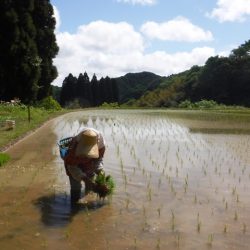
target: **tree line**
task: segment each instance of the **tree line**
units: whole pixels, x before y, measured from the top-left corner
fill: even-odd
[[[168,77],[155,89],[146,93],[138,99],[129,103],[132,105],[144,107],[144,106],[159,107],[173,107],[186,100],[193,102],[197,102],[203,100],[213,100],[220,104],[231,105],[237,105],[250,107],[250,40],[232,50],[229,56],[215,56],[208,58],[204,66],[194,66],[188,70]]]
[[[95,73],[90,81],[88,74],[85,72],[84,74],[80,73],[78,78],[72,75],[71,73],[64,79],[60,93],[59,103],[64,107],[74,106],[85,107],[99,106],[105,103],[113,103],[118,102],[119,98],[119,93],[117,83],[117,81],[108,77],[102,78],[98,81]]]
[[[32,103],[51,95],[51,83],[57,76],[57,70],[53,63],[53,59],[57,54],[59,49],[56,42],[56,38],[54,33],[56,22],[54,17],[53,8],[49,0],[24,0],[20,1],[14,0],[1,0],[0,4],[0,77],[1,88],[0,89],[0,100],[7,101],[18,97],[24,103]]]

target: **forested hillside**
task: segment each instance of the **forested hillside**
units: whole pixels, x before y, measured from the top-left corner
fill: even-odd
[[[118,87],[119,91],[119,102],[122,103],[129,101],[132,99],[137,99],[143,95],[146,91],[151,91],[158,87],[160,84],[165,78],[149,72],[142,72],[138,73],[129,73],[124,76],[116,78],[115,79],[117,82]]]
[[[154,90],[146,93],[141,98],[129,104],[137,106],[145,107],[149,106],[154,107],[169,107],[176,106],[181,102],[185,100],[189,100],[193,102],[199,101],[203,99],[216,101],[218,103],[229,105],[238,105],[250,107],[250,40],[230,52],[232,53],[227,57],[221,57],[217,56],[209,58],[203,67],[193,66],[190,70],[174,75],[168,77],[164,80],[165,84],[162,84]]]

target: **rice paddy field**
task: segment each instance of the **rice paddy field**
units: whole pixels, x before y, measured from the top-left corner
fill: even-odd
[[[66,114],[51,121],[27,138],[10,148],[7,152],[11,155],[12,161],[0,169],[0,249],[130,249],[249,249],[250,239],[250,119],[249,113],[189,111],[150,110],[88,110]],[[58,150],[57,141],[65,137],[76,135],[84,127],[93,127],[102,132],[106,142],[106,149],[104,163],[106,173],[112,175],[116,183],[115,194],[109,199],[103,200],[94,199],[88,203],[72,207],[70,203],[69,182]]]

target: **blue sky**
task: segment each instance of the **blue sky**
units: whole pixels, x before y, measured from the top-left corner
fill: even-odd
[[[250,39],[249,29],[250,25],[250,0],[177,0],[173,1],[167,0],[60,0],[51,0],[57,22],[56,36],[60,50],[54,62],[58,70],[58,78],[52,83],[60,87],[65,77],[70,73],[76,76],[86,71],[91,79],[94,72],[98,78],[107,76],[116,77],[132,72],[149,71],[164,76],[184,71],[195,65],[203,65],[210,56],[227,56],[232,50]]]

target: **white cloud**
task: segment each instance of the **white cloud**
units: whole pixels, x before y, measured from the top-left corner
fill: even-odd
[[[190,42],[209,41],[213,40],[213,36],[211,32],[209,31],[205,31],[201,28],[191,23],[187,18],[182,17],[178,17],[174,19],[163,23],[149,22],[147,22],[141,26],[141,32],[151,39],[158,39],[168,41],[181,41]]]
[[[75,34],[71,34],[66,32],[62,33],[57,32],[57,42],[60,48],[59,53],[54,62],[58,70],[59,76],[52,84],[60,86],[65,78],[70,72],[77,77],[81,73],[87,72],[90,78],[95,72],[98,78],[107,76],[114,77],[121,76],[129,72],[134,72],[149,71],[161,75],[167,75],[180,72],[189,68],[194,65],[200,65],[204,64],[208,57],[215,55],[214,49],[208,47],[196,48],[189,52],[181,52],[172,54],[162,51],[156,51],[153,53],[146,53],[145,48],[145,39],[139,32],[135,31],[133,26],[125,22],[116,23],[112,23],[101,21],[95,21],[86,25],[80,26]]]
[[[172,54],[169,54],[163,51],[158,51],[151,54],[144,55],[144,62],[142,66],[145,69],[160,75],[167,75],[181,72],[190,68],[194,65],[203,65],[210,56],[214,56],[215,52],[213,48],[207,47],[203,47],[199,48],[195,48],[189,52],[180,52]]]
[[[221,22],[232,21],[230,22],[237,21],[244,21],[247,15],[250,15],[250,0],[217,0],[217,6],[216,8],[212,10],[212,12],[207,14],[209,17],[218,19]]]
[[[156,4],[157,0],[117,0],[117,2],[121,2],[133,4],[133,5],[137,4],[146,5],[152,5]]]
[[[61,24],[60,15],[58,9],[57,10],[56,6],[53,5],[54,16],[56,20],[56,31],[57,33],[59,29]]]

